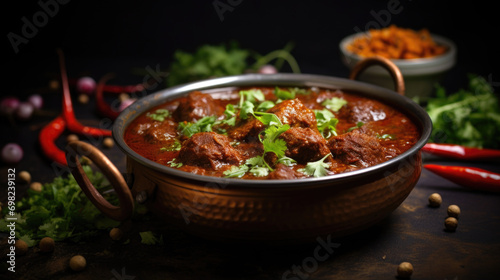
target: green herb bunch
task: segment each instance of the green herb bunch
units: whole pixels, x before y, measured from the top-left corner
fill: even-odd
[[[429,100],[426,109],[433,123],[433,131],[429,142],[458,144],[471,147],[500,149],[500,110],[498,97],[495,95],[491,86],[483,77],[473,74],[469,74],[469,84],[467,89],[462,89],[455,93],[448,95],[443,87],[438,86],[436,92],[436,97]]]
[[[27,243],[30,247],[35,245],[44,237],[50,237],[57,241],[67,240],[77,242],[83,241],[88,238],[94,236],[101,230],[109,229],[118,226],[119,222],[112,220],[101,213],[84,194],[72,175],[65,177],[61,176],[56,178],[51,182],[44,184],[41,193],[29,189],[27,196],[16,202],[16,236]],[[102,173],[98,172],[93,172],[90,166],[84,164],[83,168],[89,179],[100,193],[111,186]],[[0,219],[0,232],[8,232],[7,226],[8,222],[4,219]],[[117,197],[113,195],[102,195],[111,203],[116,205],[118,201]],[[4,218],[8,213],[7,208],[5,208],[2,213]]]
[[[212,45],[207,44],[199,47],[193,52],[178,50],[174,53],[167,80],[167,86],[173,86],[181,84],[211,78],[243,74],[248,70],[256,71],[259,67],[274,61],[277,69],[280,69],[285,61],[287,62],[294,73],[300,73],[299,67],[296,61],[290,52],[292,48],[292,44],[288,44],[282,49],[276,50],[264,55],[259,54],[254,51],[239,47],[237,43],[233,42],[228,44]]]

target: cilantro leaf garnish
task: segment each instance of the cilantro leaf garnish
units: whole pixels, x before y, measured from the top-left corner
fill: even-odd
[[[163,235],[160,235],[159,239],[156,234],[155,234],[151,231],[145,231],[143,232],[139,232],[139,234],[141,238],[141,243],[147,245],[163,245],[164,243],[163,239]]]
[[[276,154],[278,158],[283,157],[287,148],[286,143],[283,139],[277,139],[281,134],[290,128],[288,124],[280,126],[272,125],[266,128],[264,132],[264,137],[261,141],[264,147],[264,153],[272,152]]]
[[[286,142],[282,139],[277,138],[291,127],[287,124],[283,125],[280,119],[275,114],[264,112],[253,112],[254,105],[248,100],[244,102],[240,112],[240,117],[251,115],[263,123],[266,127],[260,135],[259,139],[263,145],[264,150],[262,154],[258,156],[249,159],[243,164],[238,167],[234,166],[230,169],[224,172],[225,177],[242,177],[245,173],[249,172],[255,176],[260,177],[267,176],[273,169],[265,160],[265,155],[270,152],[275,153],[278,159],[283,158],[287,149]]]
[[[334,97],[325,100],[320,104],[326,107],[328,109],[333,111],[334,112],[338,112],[343,106],[347,104],[347,101],[344,99],[336,97]]]
[[[356,126],[351,127],[346,131],[349,132],[350,132],[354,130],[355,129],[357,129],[363,126],[365,124],[362,122],[358,122],[357,121]]]
[[[183,163],[177,162],[176,163],[176,158],[173,158],[171,161],[167,162],[170,166],[171,167],[175,168],[179,168],[183,166]]]
[[[321,110],[314,110],[317,122],[317,127],[322,136],[326,139],[332,136],[336,136],[337,135],[336,126],[338,123],[338,119],[334,117],[336,116],[329,110],[325,109]]]
[[[186,137],[190,137],[196,133],[201,132],[211,132],[213,126],[216,122],[216,117],[214,116],[206,116],[202,118],[195,122],[183,122],[179,123],[177,128],[180,133]]]
[[[170,146],[160,148],[160,151],[179,151],[181,148],[181,143],[178,141],[173,142]]]
[[[275,103],[273,101],[267,100],[258,105],[255,111],[262,112],[264,112],[271,108],[275,106]]]
[[[169,110],[165,109],[158,109],[153,113],[148,112],[146,115],[148,117],[154,120],[159,121],[161,122],[165,120],[165,118],[169,117],[170,115],[170,114]]]
[[[327,154],[321,159],[317,161],[313,162],[308,162],[305,168],[299,169],[299,172],[301,172],[307,175],[315,177],[320,177],[328,175],[328,170],[326,169],[330,167],[330,163],[325,163],[324,161],[327,157],[331,155],[332,154]]]
[[[265,97],[262,91],[257,89],[252,89],[248,90],[243,90],[239,91],[240,99],[239,107],[240,105],[240,108],[243,104],[243,102],[248,101],[254,104],[256,104],[265,100]]]
[[[235,177],[240,178],[246,174],[247,171],[248,173],[249,167],[249,166],[245,164],[243,164],[239,166],[231,166],[231,168],[230,169],[223,172],[223,174],[226,176],[224,177],[230,178]]]
[[[227,104],[226,107],[225,112],[224,110],[225,119],[220,122],[231,126],[235,126],[236,122],[236,110],[233,104]]]
[[[289,91],[278,88],[280,87],[275,87],[274,93],[278,99],[285,100],[290,99],[294,99],[295,97],[295,91]]]

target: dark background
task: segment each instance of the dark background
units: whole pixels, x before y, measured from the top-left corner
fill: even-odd
[[[233,4],[232,9],[224,12],[222,22],[214,6],[215,0],[201,1],[69,1],[64,5],[54,0],[42,0],[43,3],[57,3],[58,9],[34,34],[27,42],[19,45],[19,52],[15,53],[7,34],[12,33],[22,36],[23,16],[33,23],[33,16],[43,10],[38,1],[12,1],[12,7],[4,9],[3,39],[5,59],[4,70],[7,74],[6,88],[1,95],[26,95],[32,93],[33,86],[46,85],[49,73],[58,74],[56,48],[60,47],[65,52],[69,76],[89,74],[97,78],[107,72],[117,72],[125,84],[135,77],[127,77],[132,68],[154,67],[158,65],[163,69],[168,69],[174,51],[178,49],[193,51],[202,44],[217,44],[234,40],[243,48],[254,50],[262,54],[282,48],[289,42],[296,43],[292,53],[301,67],[302,72],[347,77],[348,71],[340,60],[338,45],[342,38],[359,30],[365,30],[369,27],[384,27],[390,24],[416,29],[427,28],[432,32],[449,38],[455,42],[458,48],[457,63],[444,82],[450,92],[464,86],[466,82],[466,73],[474,73],[500,81],[497,64],[498,58],[497,43],[499,27],[497,20],[498,10],[489,1],[467,1],[465,5],[455,1],[418,1],[414,0],[354,1],[284,1],[218,0],[225,5]],[[397,14],[389,14],[387,5],[396,5],[402,11]]]

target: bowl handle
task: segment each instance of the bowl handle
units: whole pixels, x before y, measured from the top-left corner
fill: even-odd
[[[366,58],[360,61],[355,65],[351,71],[350,75],[350,79],[354,80],[367,68],[373,65],[379,65],[385,68],[390,74],[394,81],[395,88],[398,93],[405,96],[405,86],[403,76],[399,68],[390,60],[386,58],[378,56]]]
[[[114,164],[100,151],[95,147],[85,142],[79,141],[72,141],[68,143],[66,151],[66,159],[72,174],[82,190],[91,201],[102,213],[111,218],[118,221],[122,221],[131,217],[134,209],[134,201],[130,190],[123,177]],[[113,205],[106,200],[92,184],[83,169],[78,159],[79,154],[84,155],[91,159],[96,166],[99,167],[114,189],[119,199],[120,206]]]

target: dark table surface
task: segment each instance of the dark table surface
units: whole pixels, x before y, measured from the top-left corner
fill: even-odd
[[[465,189],[424,169],[416,186],[404,202],[386,219],[365,231],[332,241],[339,245],[326,259],[312,263],[311,258],[318,243],[283,246],[265,246],[219,243],[190,236],[152,216],[148,219],[134,220],[127,224],[128,245],[111,241],[106,231],[84,245],[58,241],[54,253],[42,255],[36,247],[16,259],[16,274],[6,271],[7,249],[6,238],[0,242],[0,279],[395,279],[397,265],[404,261],[412,262],[414,269],[411,279],[497,279],[500,262],[500,194]],[[20,45],[19,53],[8,57],[6,67],[8,71],[6,88],[1,95],[12,94],[23,98],[34,92],[42,94],[46,103],[42,114],[26,122],[3,118],[0,125],[2,145],[8,142],[18,142],[26,153],[19,164],[1,164],[0,169],[0,201],[6,202],[7,168],[15,168],[17,173],[23,170],[29,171],[34,181],[50,182],[59,174],[42,154],[37,140],[40,129],[61,111],[61,91],[47,89],[48,82],[59,77],[55,47],[63,47],[67,54],[68,76],[75,77],[88,74],[98,78],[109,72],[117,73],[116,84],[140,83],[144,76],[130,75],[130,69],[168,68],[168,59],[176,48],[191,50],[198,45],[236,39],[245,46],[263,53],[282,47],[292,39],[296,40],[295,55],[305,73],[347,77],[348,71],[340,62],[337,46],[340,39],[354,32],[354,27],[362,27],[383,15],[391,1],[334,2],[314,5],[303,1],[286,2],[292,9],[285,11],[279,1],[231,1],[236,7],[225,14],[221,22],[211,0],[204,4],[192,1],[147,1],[139,7],[132,1],[123,1],[120,7],[100,1],[61,4],[57,14],[26,43]],[[498,28],[494,10],[486,0],[465,6],[437,1],[400,1],[403,11],[384,19],[391,23],[416,28],[426,27],[455,41],[458,47],[457,65],[450,71],[442,84],[452,93],[466,84],[466,73],[473,72],[488,78],[498,88],[498,64],[493,63],[497,52],[493,34]],[[41,7],[21,4],[10,10],[7,32],[21,33],[23,15],[30,19]],[[97,125],[101,119],[97,112],[92,98],[88,104],[79,104],[73,94],[76,116],[84,125]],[[500,162],[458,162],[424,155],[424,163],[470,165],[500,172]],[[456,232],[444,231],[445,210],[449,204],[457,204],[462,210]],[[165,241],[163,246],[149,246],[141,243],[138,233],[149,230],[161,232]],[[125,173],[125,156],[116,146],[111,149],[100,149]],[[86,270],[72,273],[68,266],[69,257],[81,253],[87,260]],[[435,192],[441,194],[443,202],[440,208],[428,207],[428,196]],[[28,185],[17,184],[16,195],[18,199],[25,195]],[[62,147],[67,131],[56,143]]]

